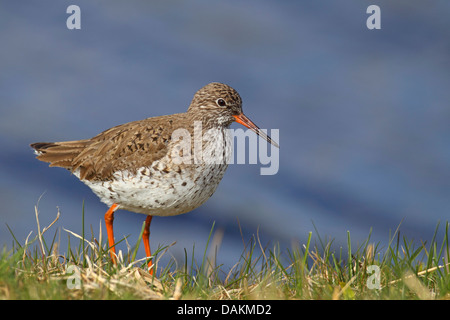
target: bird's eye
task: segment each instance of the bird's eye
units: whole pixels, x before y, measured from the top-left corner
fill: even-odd
[[[218,98],[216,102],[218,106],[222,107],[226,106],[226,104],[225,100],[224,100],[220,98],[219,100]]]

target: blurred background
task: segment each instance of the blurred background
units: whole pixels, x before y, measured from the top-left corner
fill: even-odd
[[[281,250],[305,243],[309,232],[313,230],[313,242],[333,238],[335,247],[346,246],[348,230],[355,245],[362,244],[372,228],[372,241],[386,247],[391,233],[400,225],[400,233],[418,244],[431,238],[439,221],[442,229],[450,214],[450,1],[331,1],[150,1],[14,1],[1,0],[0,5],[0,198],[1,208],[0,245],[11,248],[13,240],[6,223],[22,244],[31,230],[36,235],[34,206],[38,205],[42,228],[54,219],[59,208],[62,216],[49,233],[50,240],[58,228],[62,244],[68,239],[62,228],[81,234],[83,200],[85,207],[85,227],[98,235],[100,223],[105,236],[103,216],[107,209],[87,187],[66,171],[36,160],[29,145],[33,142],[71,140],[89,138],[114,125],[154,116],[184,112],[196,91],[209,82],[224,82],[235,88],[243,98],[245,114],[262,128],[280,130],[280,160],[278,174],[270,176],[260,175],[261,165],[231,165],[213,197],[190,214],[152,220],[151,248],[176,242],[168,254],[183,262],[185,247],[189,257],[195,245],[196,256],[202,256],[213,221],[223,236],[218,253],[218,262],[229,268],[238,260],[245,242],[258,233],[263,245],[280,245]],[[135,244],[145,216],[118,210],[115,221],[116,240],[129,235],[128,243]],[[381,7],[381,30],[368,30],[366,7],[375,3]],[[68,30],[66,9],[71,3],[81,7],[81,30]],[[145,257],[142,245],[137,257]],[[127,250],[123,242],[118,249]]]

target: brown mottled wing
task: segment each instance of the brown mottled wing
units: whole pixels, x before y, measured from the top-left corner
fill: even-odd
[[[134,170],[143,166],[148,166],[165,155],[175,126],[184,114],[178,114],[145,119],[128,123],[111,128],[99,134],[91,139],[85,140],[50,143],[37,143],[30,145],[37,150],[39,160],[50,162],[50,166],[59,166],[73,171],[80,169],[80,179],[95,180],[110,180],[114,172],[120,170]]]

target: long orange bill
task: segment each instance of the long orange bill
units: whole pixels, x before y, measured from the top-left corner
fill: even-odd
[[[275,142],[267,135],[247,117],[242,113],[239,115],[233,115],[237,122],[241,124],[250,129],[258,135],[263,138],[268,142],[275,146],[275,147],[279,148],[279,145]]]

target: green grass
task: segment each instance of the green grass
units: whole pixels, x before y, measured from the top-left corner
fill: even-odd
[[[141,236],[133,247],[123,238],[127,251],[119,254],[117,267],[111,263],[107,245],[100,229],[96,235],[92,227],[87,233],[83,225],[81,236],[63,228],[52,231],[52,226],[41,228],[36,207],[37,235],[31,239],[31,233],[24,243],[20,243],[10,229],[13,244],[11,249],[4,247],[0,255],[0,299],[338,299],[342,300],[361,299],[450,299],[450,267],[448,260],[450,253],[448,221],[443,227],[438,224],[431,242],[418,244],[399,235],[398,229],[388,240],[386,245],[372,243],[369,235],[363,243],[355,247],[348,232],[347,248],[333,249],[333,240],[325,241],[318,235],[309,234],[305,245],[293,244],[291,248],[281,248],[277,245],[263,245],[257,234],[244,242],[241,255],[231,269],[227,270],[215,263],[217,254],[213,249],[220,243],[223,234],[221,230],[215,230],[213,225],[200,262],[194,259],[195,245],[190,254],[185,250],[184,262],[180,263],[172,258],[164,266],[159,262],[170,246],[160,247],[155,251],[153,259],[156,269],[154,277],[147,272],[145,259],[137,260],[136,255]],[[61,236],[67,236],[69,240],[67,251],[61,254],[59,246]],[[379,284],[372,269],[379,270]],[[443,228],[445,234],[438,239],[438,231]]]

